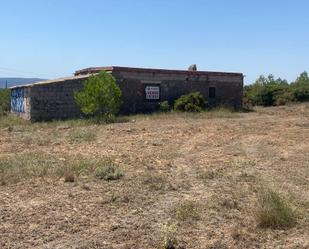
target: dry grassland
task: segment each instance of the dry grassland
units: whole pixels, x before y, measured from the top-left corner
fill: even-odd
[[[150,248],[309,248],[309,103],[290,106],[271,108],[259,108],[253,113],[231,113],[223,110],[199,114],[168,114],[138,115],[127,118],[128,122],[103,125],[92,124],[85,121],[70,121],[30,124],[12,117],[0,118],[0,248],[105,248],[109,249]]]

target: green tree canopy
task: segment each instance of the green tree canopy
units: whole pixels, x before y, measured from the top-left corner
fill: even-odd
[[[80,106],[82,112],[87,115],[99,117],[103,116],[108,117],[112,116],[118,113],[120,109],[121,103],[121,90],[117,84],[115,78],[108,72],[103,71],[98,74],[90,76],[84,85],[84,90],[77,92],[76,91],[74,95],[76,103]]]
[[[296,80],[293,84],[309,84],[309,77],[307,72],[305,71],[299,75]]]
[[[307,72],[306,71],[302,73],[297,77],[296,81],[291,84],[291,91],[293,91],[293,94],[296,100],[301,101],[309,101],[309,77]]]
[[[251,85],[245,87],[245,101],[248,101],[256,105],[270,106],[273,105],[277,104],[277,101],[283,101],[278,97],[280,96],[285,92],[289,85],[287,81],[287,80],[279,78],[275,79],[275,78],[271,73],[270,75],[266,77],[262,75]]]
[[[275,79],[274,75],[270,75],[266,77],[262,75],[252,84],[244,87],[244,105],[260,105],[264,106],[279,105],[283,105],[289,102],[298,101],[309,101],[309,77],[307,72],[302,72],[293,83],[289,84],[286,80],[279,78]]]

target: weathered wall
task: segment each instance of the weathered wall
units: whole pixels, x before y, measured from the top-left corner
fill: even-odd
[[[167,100],[171,104],[182,95],[192,92],[201,92],[211,106],[220,105],[227,105],[235,107],[241,107],[242,103],[243,79],[242,75],[238,74],[217,74],[201,75],[188,72],[188,74],[166,73],[158,73],[124,72],[118,71],[113,73],[122,91],[123,104],[121,108],[121,113],[124,114],[155,111],[158,107],[159,102]],[[35,84],[25,87],[19,87],[11,90],[13,95],[13,92],[23,91],[23,95],[15,99],[17,104],[12,103],[16,108],[11,112],[15,112],[27,119],[35,120],[66,119],[80,117],[81,113],[79,108],[76,104],[74,98],[74,92],[83,89],[83,83],[89,76],[80,76],[47,83]],[[145,97],[145,88],[147,85],[160,87],[160,100],[147,100]],[[209,98],[209,87],[216,87],[216,98]]]
[[[188,74],[189,75],[147,73],[118,72],[114,74],[122,90],[124,103],[122,109],[122,113],[143,112],[154,111],[158,106],[158,101],[150,101],[145,100],[145,86],[151,84],[156,85],[160,85],[160,101],[164,101],[167,100],[170,104],[172,103],[183,94],[187,94],[191,92],[201,92],[206,99],[207,99],[210,106],[222,105],[226,105],[238,108],[242,106],[243,80],[242,75],[222,75],[196,76]],[[209,98],[209,87],[216,87],[216,98]]]
[[[31,88],[31,120],[39,120],[62,119],[75,118],[81,115],[79,107],[75,104],[74,95],[74,91],[80,90],[84,87],[82,83],[84,79],[74,79],[70,80],[48,84],[34,85]]]

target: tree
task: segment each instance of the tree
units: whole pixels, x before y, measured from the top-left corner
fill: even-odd
[[[306,71],[302,73],[297,77],[297,78],[295,82],[292,84],[309,84],[309,77],[307,72]]]
[[[244,102],[245,106],[260,105],[266,106],[279,105],[285,105],[286,103],[298,101],[309,101],[309,77],[307,72],[302,72],[297,78],[294,82],[290,84],[285,80],[280,78],[277,79],[272,75],[267,76],[269,77],[261,76],[251,85],[244,87]]]
[[[0,89],[0,116],[9,112],[10,110],[10,90],[8,89]]]
[[[286,80],[280,78],[276,79],[271,73],[270,75],[266,77],[262,75],[255,82],[255,83],[249,86],[245,87],[244,92],[244,102],[249,103],[255,105],[261,105],[266,106],[279,105],[285,102],[282,97],[284,93],[286,101],[293,101],[289,94],[285,94],[290,86]]]
[[[291,84],[291,90],[295,99],[298,101],[308,101],[309,99],[309,77],[307,72],[303,72],[297,77],[296,81]]]
[[[90,76],[86,81],[84,85],[84,90],[74,93],[74,97],[76,102],[80,107],[82,112],[87,115],[92,116],[98,117],[102,117],[106,119],[110,118],[119,112],[121,104],[121,90],[117,84],[115,78],[108,72],[103,71],[98,74]]]

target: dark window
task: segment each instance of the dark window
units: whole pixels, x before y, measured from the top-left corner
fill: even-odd
[[[215,98],[216,96],[216,88],[214,87],[209,87],[209,98]]]

